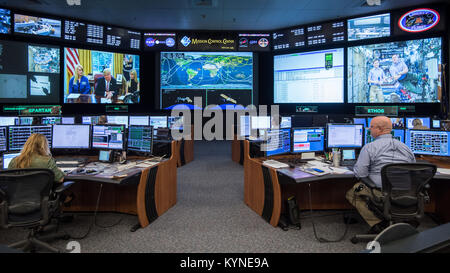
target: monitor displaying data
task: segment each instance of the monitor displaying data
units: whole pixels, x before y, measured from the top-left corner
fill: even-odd
[[[50,37],[61,38],[61,24],[62,24],[60,20],[51,19],[42,17],[36,17],[27,15],[15,14],[14,17],[14,31],[15,33],[31,35],[45,36]]]
[[[53,125],[53,136],[52,149],[90,149],[90,125]]]
[[[5,126],[0,126],[0,152],[4,152],[7,151],[7,141],[8,143],[7,134],[7,127]]]
[[[306,40],[308,46],[321,45],[330,44],[338,42],[342,42],[345,41],[345,21],[335,21],[326,23],[310,25],[306,27]]]
[[[272,33],[272,37],[273,47],[274,51],[299,48],[306,46],[306,42],[305,27],[295,27],[293,28],[278,30]]]
[[[10,162],[16,157],[20,155],[20,151],[19,153],[5,153],[2,155],[3,163],[3,169],[8,169]]]
[[[244,116],[240,116],[240,121],[239,134],[241,137],[245,137],[250,136],[251,132],[250,119],[252,117],[243,115]]]
[[[38,45],[12,41],[0,41],[0,103],[59,103],[60,63],[60,50],[58,46]]]
[[[94,125],[92,128],[92,148],[106,149],[117,150],[123,150],[124,148],[125,127],[122,125]]]
[[[23,146],[30,136],[35,133],[43,134],[47,139],[50,148],[52,144],[52,125],[43,125],[41,126],[12,126],[8,127],[8,145],[10,151],[14,151],[21,150]]]
[[[130,116],[129,119],[129,125],[139,125],[148,126],[149,124],[149,116]]]
[[[4,116],[0,117],[0,126],[8,126],[19,125],[19,119],[18,117],[10,116],[12,117],[7,116]]]
[[[134,31],[122,28],[112,27],[106,27],[105,29],[106,35],[106,39],[105,44],[108,46],[119,49],[132,50],[140,50],[141,33],[137,31]]]
[[[99,119],[99,116],[82,116],[82,124],[97,124]]]
[[[92,44],[103,45],[104,41],[104,27],[100,25],[96,25],[78,21],[65,20],[64,31],[64,39],[67,41],[79,43],[84,44]]]
[[[121,103],[130,104],[139,103],[140,99],[140,59],[139,55],[126,54],[84,49],[70,48],[64,48],[64,103],[92,103],[112,104]],[[79,70],[82,70],[82,76],[74,73]],[[77,75],[81,79],[79,83],[74,79]]]
[[[344,50],[341,48],[327,50],[279,55],[274,56],[274,103],[344,103]]]
[[[19,125],[32,125],[33,123],[34,117],[19,117]]]
[[[440,129],[441,127],[441,121],[439,120],[432,120],[432,128],[435,129]]]
[[[417,130],[406,130],[406,140],[405,144],[409,147],[414,154],[432,155],[439,156],[450,156],[449,143],[449,131],[439,131]]]
[[[270,129],[271,127],[271,120],[270,116],[251,116],[251,128],[252,130],[259,129]]]
[[[430,118],[428,117],[407,117],[406,120],[406,128],[409,129],[430,129]],[[423,128],[424,127],[426,128]]]
[[[293,128],[292,145],[292,150],[294,153],[315,152],[319,152],[324,150],[324,146],[325,136],[324,128]]]
[[[184,119],[183,116],[170,116],[169,115],[168,120],[169,129],[174,130],[183,130],[184,123]]]
[[[327,148],[358,148],[362,147],[363,143],[363,125],[359,124],[327,124]]]
[[[147,153],[152,153],[152,143],[153,137],[152,133],[153,129],[151,126],[136,126],[132,125],[129,129],[127,146],[129,151],[133,151]]]
[[[430,38],[426,39],[402,41],[387,43],[364,45],[348,48],[348,103],[437,103],[441,101],[441,87],[442,43],[441,38]]]
[[[62,117],[61,120],[61,124],[66,124],[70,125],[75,124],[75,117]]]
[[[160,57],[160,84],[159,105],[161,109],[172,109],[177,106],[192,109],[199,109],[209,105],[216,105],[224,110],[227,106],[234,106],[238,105],[247,106],[254,103],[253,82],[253,70],[254,65],[252,52],[161,52]],[[194,97],[201,97],[200,105],[195,105],[194,101]]]
[[[289,116],[287,117],[281,117],[280,126],[281,129],[285,129],[293,127],[292,126],[291,117]]]
[[[158,128],[168,128],[167,120],[167,116],[150,116],[150,125],[154,127],[153,128],[157,129]]]
[[[360,40],[367,39],[386,37],[390,36],[391,31],[390,24],[390,13],[385,13],[387,14],[382,14],[364,17],[356,18],[348,20],[348,41]]]
[[[266,156],[271,156],[280,154],[289,153],[291,149],[290,142],[291,144],[290,132],[292,131],[289,129],[276,129],[272,130],[267,130],[267,141],[264,142],[262,149],[266,151]]]
[[[129,117],[127,116],[107,116],[107,123],[110,124],[114,124],[125,125],[126,129],[128,127]]]
[[[7,9],[4,9],[0,8],[0,34],[10,34],[11,32],[11,11]]]
[[[41,120],[41,124],[46,125],[62,124],[61,123],[61,117],[42,117]]]
[[[405,129],[394,129],[391,131],[392,137],[392,138],[397,140],[403,143],[405,143]],[[374,141],[374,139],[372,135],[371,136],[370,128],[365,128],[364,144],[366,144]]]

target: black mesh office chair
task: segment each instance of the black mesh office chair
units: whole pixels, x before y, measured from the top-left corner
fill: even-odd
[[[26,169],[15,169],[0,171],[0,228],[7,229],[17,227],[29,228],[30,232],[28,236],[25,240],[9,245],[9,247],[16,248],[22,248],[25,250],[35,251],[38,246],[52,252],[60,252],[60,250],[44,242],[56,239],[69,239],[67,235],[53,233],[45,236],[40,236],[45,232],[51,231],[58,226],[49,224],[52,218],[58,216],[60,205],[60,194],[74,183],[68,182],[58,185],[54,190],[54,173],[48,169],[30,168]]]
[[[382,195],[379,199],[375,196],[367,200],[368,207],[373,211],[375,215],[392,225],[396,223],[410,223],[417,228],[420,219],[424,216],[424,203],[430,201],[426,191],[429,187],[429,184],[434,176],[437,169],[435,165],[426,163],[395,163],[386,165],[381,169],[382,187]],[[364,235],[356,235],[350,240],[354,243],[361,241],[369,241],[375,238],[376,234]],[[377,187],[368,177],[360,180],[372,190]]]

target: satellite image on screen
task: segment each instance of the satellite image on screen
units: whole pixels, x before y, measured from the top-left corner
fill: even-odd
[[[11,29],[11,19],[10,10],[4,9],[0,9],[0,34],[9,34]]]
[[[29,72],[57,73],[61,72],[60,71],[60,52],[59,48],[54,48],[35,46],[28,46],[28,58]]]
[[[234,52],[230,53],[220,52],[161,52],[161,80],[160,84],[161,92],[160,108],[169,109],[178,104],[186,104],[189,108],[194,109],[193,104],[194,96],[201,96],[203,103],[210,104],[216,104],[223,108],[227,105],[243,104],[247,105],[252,103],[253,81],[253,56],[251,52]],[[207,99],[211,91],[211,100]]]

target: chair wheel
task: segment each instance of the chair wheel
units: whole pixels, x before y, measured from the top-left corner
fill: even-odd
[[[357,244],[359,241],[356,237],[352,237],[350,240],[353,244]]]

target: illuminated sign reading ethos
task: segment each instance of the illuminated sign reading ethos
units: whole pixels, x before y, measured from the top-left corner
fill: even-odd
[[[440,16],[438,12],[432,9],[424,8],[420,9],[417,9],[410,11],[405,14],[399,19],[398,24],[401,30],[408,32],[414,33],[426,31],[434,27],[438,24],[440,20]]]
[[[178,49],[193,50],[219,50],[232,51],[236,50],[236,39],[228,34],[216,34],[210,33],[204,34],[186,33],[180,35],[178,41]]]

